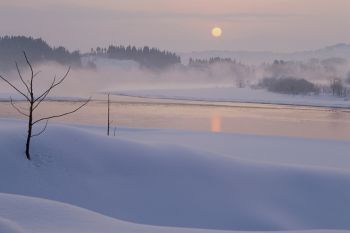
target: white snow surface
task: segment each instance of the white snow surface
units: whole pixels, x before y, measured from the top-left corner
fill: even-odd
[[[43,199],[9,194],[0,194],[0,212],[4,217],[0,217],[0,233],[77,233],[81,232],[88,233],[113,233],[117,232],[130,233],[206,233],[240,233],[237,231],[225,231],[197,229],[170,227],[161,227],[138,224],[117,220],[91,211],[70,205],[54,201]],[[342,230],[321,230],[313,231],[301,231],[304,233],[311,233],[315,232],[326,233],[344,233],[350,231]],[[299,231],[287,231],[284,233],[296,233]]]
[[[4,194],[0,194],[0,228],[4,233],[21,232],[37,233],[64,232],[115,232],[188,232],[192,230],[186,228],[247,231],[300,230],[350,230],[350,168],[335,165],[321,153],[322,162],[318,164],[303,163],[302,152],[307,159],[313,145],[324,145],[334,151],[349,151],[349,141],[301,140],[289,138],[246,136],[226,134],[214,134],[232,143],[246,145],[235,148],[228,146],[217,152],[210,148],[211,133],[202,133],[202,139],[207,138],[206,146],[194,143],[197,139],[189,139],[187,144],[181,141],[181,136],[189,137],[188,132],[163,130],[120,129],[117,137],[106,137],[104,128],[96,126],[82,126],[50,124],[46,134],[34,139],[32,150],[33,161],[29,162],[24,159],[25,122],[18,120],[0,119],[0,193],[16,194],[54,200],[89,209],[89,211],[64,204],[43,200]],[[289,142],[291,148],[295,148],[296,160],[291,164],[283,160],[274,160],[279,154],[283,155],[290,148],[286,147],[264,161],[258,159],[258,154],[263,153],[267,145],[272,145]],[[257,154],[245,160],[245,147],[252,147],[247,153]],[[341,157],[346,164],[346,157],[340,153],[335,153],[334,161]],[[153,228],[138,224],[165,226],[165,228]],[[261,143],[256,146],[250,145],[251,139]],[[297,146],[304,146],[307,150],[304,152]],[[158,135],[164,139],[160,141],[153,135]],[[121,222],[120,220],[133,222],[137,224]]]
[[[350,108],[350,98],[348,97],[343,98],[323,95],[295,95],[281,94],[269,92],[263,89],[242,88],[228,87],[208,87],[206,88],[189,88],[167,89],[144,89],[134,90],[114,91],[113,94],[140,97],[164,99],[190,100],[203,101],[232,102],[257,103],[280,104],[308,106],[331,107],[335,107]]]

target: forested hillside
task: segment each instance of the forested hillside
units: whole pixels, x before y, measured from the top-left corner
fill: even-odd
[[[63,65],[67,65],[80,66],[80,55],[78,51],[70,52],[65,48],[61,46],[57,47],[52,47],[48,45],[45,41],[40,38],[39,39],[35,39],[31,37],[19,36],[7,36],[3,37],[0,37],[0,70],[4,71],[9,70],[15,68],[15,62],[19,62],[19,65],[23,64],[24,62],[22,51],[25,51],[29,57],[32,63],[38,63],[46,61],[54,61],[59,63]]]

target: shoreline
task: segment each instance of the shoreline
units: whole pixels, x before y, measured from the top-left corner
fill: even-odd
[[[318,104],[310,104],[288,103],[269,101],[252,101],[230,100],[215,100],[195,98],[177,97],[148,96],[142,95],[137,95],[121,93],[117,93],[115,94],[111,93],[111,103],[119,103],[117,102],[128,104],[157,104],[161,105],[165,104],[172,105],[189,105],[213,107],[222,107],[245,108],[275,109],[307,110],[328,111],[340,110],[343,112],[350,112],[350,106],[334,106]],[[53,97],[53,98],[45,100],[44,102],[56,102],[77,103],[87,100],[84,98],[74,97],[70,98],[70,97],[57,98]],[[90,102],[105,102],[105,100],[101,98],[92,98]],[[4,98],[0,98],[0,103],[10,103],[11,101]],[[132,98],[127,100],[113,100],[113,97]],[[13,102],[25,102],[25,99],[14,99]],[[134,98],[139,100],[131,100]]]

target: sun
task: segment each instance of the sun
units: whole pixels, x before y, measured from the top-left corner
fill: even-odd
[[[222,36],[222,29],[219,27],[213,27],[211,32],[212,36],[217,38]]]

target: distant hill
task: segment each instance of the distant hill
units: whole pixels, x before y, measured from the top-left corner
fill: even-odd
[[[162,51],[156,48],[151,48],[147,46],[140,48],[133,46],[111,45],[107,48],[98,47],[83,55],[76,51],[71,52],[62,46],[56,47],[51,46],[41,38],[36,38],[21,36],[5,36],[0,38],[0,71],[6,71],[15,68],[15,60],[22,66],[25,62],[23,58],[22,51],[26,51],[32,63],[36,63],[52,61],[65,65],[78,66],[82,66],[81,58],[89,57],[89,65],[93,67],[97,65],[92,62],[98,58],[104,58],[127,61],[132,61],[138,63],[141,67],[145,67],[151,69],[162,69],[183,63],[187,65],[191,59],[227,58],[249,64],[260,64],[267,61],[271,63],[275,60],[282,60],[305,61],[314,58],[320,59],[335,58],[342,58],[350,60],[350,44],[339,44],[315,50],[304,51],[288,53],[280,53],[265,51],[202,51],[178,54],[168,51]]]
[[[249,51],[202,51],[198,52],[184,53],[180,54],[183,62],[185,64],[189,63],[190,58],[195,59],[208,59],[214,57],[229,58],[247,63],[254,64],[259,64],[265,62],[272,62],[277,59],[278,60],[296,60],[303,61],[308,60],[314,58],[321,59],[325,59],[334,57],[348,59],[350,60],[350,44],[341,43],[343,44],[339,44],[315,50],[287,53],[278,53],[266,51],[259,51],[255,52]]]
[[[142,67],[153,69],[162,69],[170,67],[174,65],[181,64],[181,58],[175,53],[168,51],[162,51],[156,48],[152,48],[145,46],[141,48],[137,48],[134,46],[130,46],[130,45],[126,47],[121,45],[115,46],[111,45],[107,48],[103,48],[97,47],[96,49],[92,49],[90,54],[87,55],[94,57],[107,58],[119,60],[127,60],[137,62]]]
[[[51,47],[43,40],[41,38],[35,39],[31,37],[17,36],[6,36],[4,37],[0,37],[0,71],[4,71],[16,68],[15,67],[15,62],[18,62],[19,65],[23,65],[25,61],[24,60],[22,52],[25,51],[33,64],[43,62],[50,61],[54,61],[63,65],[81,66],[80,55],[78,51],[70,52],[65,48],[61,46],[59,47]]]
[[[78,51],[71,52],[62,46],[56,47],[52,47],[46,42],[40,38],[35,39],[31,37],[19,36],[5,36],[0,38],[0,71],[7,71],[15,68],[15,62],[18,62],[19,66],[24,65],[25,61],[22,52],[25,51],[33,64],[37,63],[53,61],[63,65],[82,66],[82,59],[89,57],[89,61],[88,66],[93,68],[96,64],[92,61],[100,58],[124,61],[130,61],[137,62],[141,67],[145,67],[151,69],[162,69],[170,67],[174,65],[181,64],[180,56],[170,51],[162,51],[156,48],[152,48],[145,46],[141,48],[137,48],[134,46],[117,46],[111,45],[107,48],[96,47],[96,49],[92,49],[90,53],[81,55]]]

